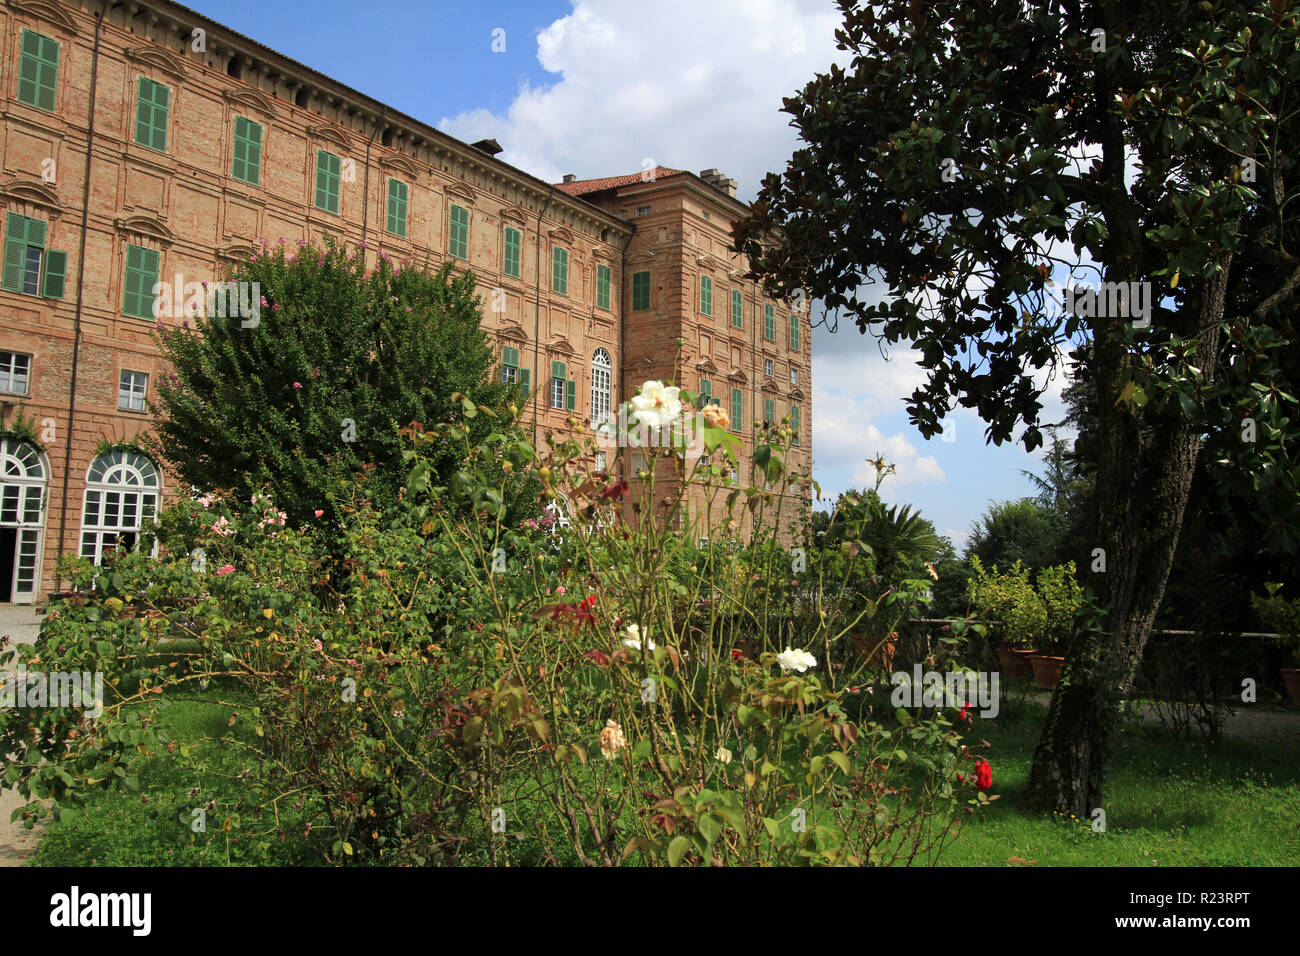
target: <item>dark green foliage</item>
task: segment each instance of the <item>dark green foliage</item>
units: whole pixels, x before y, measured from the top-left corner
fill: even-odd
[[[159,382],[155,449],[186,482],[204,491],[225,487],[242,496],[265,490],[295,525],[313,521],[314,511],[324,509],[324,521],[337,520],[331,492],[360,473],[368,474],[367,493],[380,511],[396,501],[407,470],[402,455],[407,443],[399,431],[413,422],[464,422],[473,441],[502,426],[503,420],[481,415],[469,419],[455,393],[467,394],[471,403],[497,409],[517,397],[491,378],[496,361],[480,323],[480,305],[472,273],[455,274],[450,263],[435,271],[409,265],[398,267],[383,257],[368,274],[362,256],[329,244],[324,251],[311,247],[264,250],[233,270],[229,280],[259,284],[260,304],[257,317],[198,317],[192,330],[159,331],[162,351],[174,370]],[[445,477],[455,470],[463,449],[450,441],[432,452],[435,473]]]

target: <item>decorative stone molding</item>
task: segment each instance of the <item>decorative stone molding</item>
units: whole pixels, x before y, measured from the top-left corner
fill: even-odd
[[[40,181],[15,179],[0,188],[0,196],[9,202],[24,203],[49,211],[51,217],[56,218],[63,213],[64,207],[53,188]]]
[[[225,100],[235,106],[242,106],[256,111],[272,119],[276,118],[277,114],[271,99],[259,91],[251,88],[245,87],[222,91],[222,95]]]
[[[164,245],[171,245],[175,240],[175,236],[162,222],[152,216],[138,215],[114,220],[115,229],[120,233],[137,235],[152,239]]]
[[[34,17],[52,24],[62,31],[70,35],[75,35],[79,32],[76,22],[59,5],[43,0],[9,0],[8,6],[14,10]]]
[[[151,67],[182,81],[187,80],[187,73],[180,59],[168,51],[158,46],[150,45],[132,48],[125,51],[125,56],[130,60],[142,66]]]

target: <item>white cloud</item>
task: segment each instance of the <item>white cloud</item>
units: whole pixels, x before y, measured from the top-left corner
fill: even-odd
[[[752,198],[763,175],[782,166],[794,148],[795,134],[779,111],[783,100],[845,55],[834,49],[833,33],[841,19],[833,5],[815,0],[712,0],[708,3],[662,0],[653,6],[616,0],[576,0],[572,12],[541,30],[537,39],[539,63],[558,78],[548,87],[523,86],[504,116],[479,109],[441,120],[440,128],[468,142],[492,136],[505,147],[501,159],[551,182],[570,172],[587,179],[641,170],[643,160],[693,171],[716,167],[739,181],[740,198]]]

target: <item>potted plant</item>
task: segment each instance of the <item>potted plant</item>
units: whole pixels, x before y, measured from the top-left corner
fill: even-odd
[[[1276,583],[1266,583],[1265,588],[1268,598],[1252,595],[1252,603],[1266,627],[1276,632],[1285,652],[1285,662],[1294,665],[1300,664],[1300,598],[1289,600],[1283,598],[1277,593],[1283,585]],[[1280,671],[1292,706],[1300,706],[1300,666],[1282,667]]]
[[[1031,674],[1031,658],[1038,653],[1036,645],[1043,630],[1044,612],[1029,580],[1028,573],[1017,560],[1009,572],[1000,573],[995,565],[991,571],[984,568],[977,555],[970,558],[974,575],[966,584],[972,612],[987,622],[998,642],[997,650],[1002,671],[1010,678],[1027,677]]]
[[[1036,595],[1043,612],[1042,632],[1039,638],[1039,652],[1030,659],[1038,685],[1045,689],[1054,688],[1064,667],[1065,657],[1060,655],[1076,626],[1078,611],[1082,604],[1083,593],[1075,577],[1076,568],[1073,562],[1039,570]]]

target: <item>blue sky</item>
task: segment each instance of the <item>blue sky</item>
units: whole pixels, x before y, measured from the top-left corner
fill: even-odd
[[[551,182],[570,172],[583,178],[637,171],[645,160],[694,171],[715,167],[739,181],[740,199],[753,199],[762,174],[781,169],[796,144],[780,101],[843,56],[833,48],[837,14],[830,0],[655,0],[597,0],[465,3],[338,2],[199,0],[190,4],[200,12],[354,88],[466,141],[493,136],[506,149],[500,158]],[[875,342],[842,323],[840,330],[814,329],[813,409],[814,475],[826,495],[870,484],[872,472],[865,459],[883,453],[898,469],[882,490],[887,500],[911,503],[960,546],[970,525],[992,501],[1031,494],[1021,469],[1041,470],[1041,459],[1015,446],[986,446],[981,421],[965,410],[956,413],[948,440],[924,440],[907,419],[903,401],[924,374],[897,346],[884,358]],[[1060,420],[1059,379],[1049,390],[1045,421]],[[493,38],[504,38],[505,52],[493,52]]]

